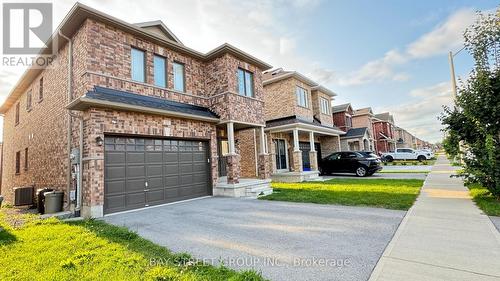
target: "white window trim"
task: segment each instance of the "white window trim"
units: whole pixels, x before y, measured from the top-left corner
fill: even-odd
[[[299,87],[301,86],[296,85],[296,93],[295,91],[297,105],[304,108],[309,108],[309,96],[308,92],[305,88]],[[304,95],[304,99],[305,105],[303,105],[300,103],[299,94],[300,90],[303,90]]]
[[[323,114],[329,115],[330,113],[330,109],[329,100],[323,97],[320,97],[320,112]]]

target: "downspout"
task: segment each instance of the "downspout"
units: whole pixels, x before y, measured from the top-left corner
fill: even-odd
[[[67,136],[67,166],[68,164],[67,173],[67,192],[66,190],[67,198],[67,202],[66,209],[69,210],[71,200],[70,196],[71,186],[71,161],[70,157],[71,151],[72,124],[72,115],[70,110],[68,108],[68,114],[67,119],[68,117]],[[73,49],[72,42],[70,38],[66,36],[59,29],[58,33],[60,36],[68,41],[68,75],[67,104],[69,104],[72,100],[72,63]]]
[[[79,161],[78,170],[78,180],[76,194],[77,194],[75,211],[75,215],[76,217],[80,217],[81,216],[81,212],[83,199],[83,194],[82,192],[83,188],[82,183],[83,185],[83,142],[84,136],[83,138],[84,128],[83,115],[75,115],[71,113],[70,114],[71,116],[78,119],[79,121],[79,156],[78,163]]]

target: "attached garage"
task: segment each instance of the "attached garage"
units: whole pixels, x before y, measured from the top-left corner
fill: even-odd
[[[210,177],[209,150],[208,141],[177,139],[158,139],[137,137],[115,136],[105,136],[104,160],[105,164],[104,179],[104,214],[134,209],[182,200],[211,195],[212,189]]]

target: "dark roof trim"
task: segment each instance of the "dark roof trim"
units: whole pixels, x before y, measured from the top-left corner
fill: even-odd
[[[85,95],[75,100],[65,107],[71,110],[85,110],[91,107],[110,108],[122,110],[162,115],[168,116],[212,122],[219,122],[218,116],[207,108],[158,98],[135,94],[128,92],[105,88],[96,86],[93,91],[90,91]]]

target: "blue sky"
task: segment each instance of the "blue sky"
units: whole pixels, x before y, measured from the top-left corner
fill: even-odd
[[[82,3],[132,23],[160,19],[189,47],[206,53],[226,41],[274,66],[297,71],[307,75],[338,93],[334,105],[349,102],[356,108],[370,106],[377,112],[392,111],[397,124],[424,139],[431,141],[439,141],[442,135],[439,123],[435,118],[441,110],[441,105],[450,103],[451,97],[449,82],[450,78],[447,52],[459,50],[463,43],[462,31],[474,20],[475,10],[493,10],[498,5],[498,1],[386,1],[267,0],[247,1],[226,0],[144,1],[108,0],[104,1],[84,0]],[[0,99],[4,98],[23,70],[0,68]],[[472,66],[472,60],[465,51],[456,56],[456,71],[458,76],[466,77]],[[68,0],[54,1],[54,23],[59,23],[75,2]]]

